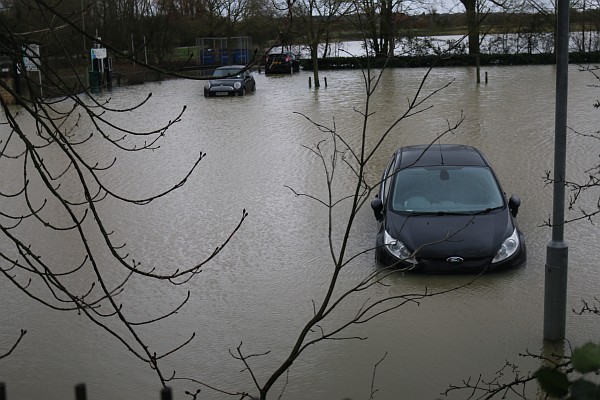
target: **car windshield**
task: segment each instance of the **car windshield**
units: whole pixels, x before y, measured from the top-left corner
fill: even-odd
[[[503,195],[490,169],[485,167],[469,166],[450,167],[446,166],[435,166],[433,167],[417,167],[407,168],[398,172],[395,178],[391,195],[391,206],[394,211],[424,213],[480,213],[503,207]]]
[[[217,69],[214,71],[213,78],[219,78],[229,76],[227,77],[232,77],[241,78],[242,76],[239,69],[229,69],[223,68],[225,69]]]

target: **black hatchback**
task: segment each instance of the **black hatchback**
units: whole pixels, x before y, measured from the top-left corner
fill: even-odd
[[[293,72],[299,72],[300,66],[299,56],[291,52],[283,52],[281,53],[272,53],[268,54],[265,60],[265,74],[289,74]]]
[[[256,89],[256,83],[254,78],[244,65],[233,65],[229,66],[224,66],[216,68],[210,80],[205,83],[204,90],[204,97],[217,96],[242,96],[249,92],[254,92]]]
[[[495,269],[519,267],[526,262],[526,251],[525,240],[515,221],[521,201],[516,195],[507,200],[496,176],[489,163],[480,151],[470,146],[446,144],[405,146],[397,150],[383,174],[379,192],[371,204],[379,224],[376,240],[376,260],[384,265],[428,272],[471,272]]]

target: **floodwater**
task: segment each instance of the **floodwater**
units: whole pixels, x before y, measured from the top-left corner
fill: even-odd
[[[114,192],[139,198],[170,187],[189,170],[201,151],[207,154],[183,187],[143,207],[106,200],[98,208],[115,241],[144,266],[166,272],[190,266],[207,257],[236,226],[245,208],[249,215],[229,245],[192,280],[181,287],[134,278],[120,297],[125,312],[142,321],[175,308],[191,292],[190,300],[180,312],[150,328],[140,328],[140,334],[158,354],[177,346],[195,333],[195,339],[186,347],[161,361],[165,374],[188,377],[228,390],[256,392],[245,366],[229,354],[239,346],[247,354],[267,354],[248,359],[257,380],[262,383],[289,353],[297,335],[323,296],[333,268],[328,246],[327,209],[309,196],[294,196],[294,191],[323,199],[328,191],[322,163],[309,148],[330,137],[309,121],[334,128],[351,146],[359,145],[365,94],[361,71],[323,71],[328,87],[309,88],[307,72],[277,77],[255,73],[257,92],[238,98],[203,98],[202,83],[177,80],[120,88],[98,95],[114,108],[130,105],[152,93],[150,101],[136,112],[113,117],[131,129],[148,129],[172,120],[185,105],[187,110],[154,151],[123,155],[100,141],[90,141],[81,151],[106,166],[118,155],[116,166],[101,175]],[[493,165],[508,195],[518,194],[523,202],[517,219],[527,239],[528,264],[519,270],[484,275],[462,289],[408,304],[339,335],[347,340],[329,340],[310,346],[275,387],[269,398],[300,399],[367,399],[375,389],[374,399],[438,399],[449,386],[482,376],[491,380],[507,361],[518,365],[522,375],[541,366],[539,360],[519,355],[543,352],[544,258],[552,230],[544,225],[552,210],[552,188],[543,184],[546,171],[553,169],[555,68],[551,66],[487,67],[488,83],[476,84],[473,68],[433,69],[423,88],[424,96],[451,82],[422,106],[423,111],[396,125],[367,169],[367,182],[375,184],[395,147],[432,141],[445,127],[464,116],[463,125],[441,142],[471,144],[481,149]],[[7,383],[8,399],[67,399],[73,397],[73,385],[85,381],[90,399],[157,399],[160,384],[156,374],[113,337],[80,315],[50,310],[18,291],[4,276],[0,280],[0,353],[14,342],[21,328],[29,333],[10,357],[0,360],[0,380]],[[570,312],[598,294],[600,260],[598,226],[584,221],[566,226],[565,237],[569,247],[567,336],[572,346],[600,338],[600,318]],[[421,69],[386,70],[371,105],[366,141],[370,146],[406,108],[427,70]],[[351,295],[321,326],[332,330],[352,317],[367,299],[449,289],[468,283],[475,277],[397,274],[372,290]],[[598,131],[599,114],[592,106],[600,93],[589,76],[570,66],[569,126],[585,134]],[[71,236],[24,226],[28,239],[55,265],[65,269],[82,261],[77,243]],[[568,177],[585,181],[587,169],[597,164],[600,142],[568,131]],[[352,225],[349,255],[359,254],[374,245],[376,223],[367,202]],[[357,257],[343,270],[340,287],[353,285],[378,268],[370,251]],[[332,186],[335,200],[348,195],[354,178],[340,163]],[[334,212],[333,247],[338,249],[345,209]],[[188,382],[173,382],[176,399],[190,398],[183,390],[195,393],[199,386]],[[204,388],[197,399],[230,398]],[[98,257],[107,272],[116,267],[102,252]],[[450,399],[468,398],[469,390],[450,393]],[[10,186],[10,172],[2,165],[2,182]],[[73,135],[84,137],[89,129],[83,122]],[[580,201],[592,207],[598,193]],[[0,242],[3,252],[10,248],[5,235]],[[531,387],[528,394],[535,399],[536,389]],[[8,135],[0,125],[2,141]],[[92,246],[101,240],[92,234]]]

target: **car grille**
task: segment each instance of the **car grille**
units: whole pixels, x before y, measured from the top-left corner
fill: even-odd
[[[483,270],[490,266],[491,262],[490,258],[475,258],[473,259],[466,259],[461,262],[453,263],[450,262],[446,259],[421,259],[418,263],[418,268],[425,271],[438,272],[445,272],[468,271]]]

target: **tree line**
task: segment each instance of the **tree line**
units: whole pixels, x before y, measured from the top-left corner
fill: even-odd
[[[551,32],[555,27],[554,3],[529,0],[456,0],[445,9],[419,1],[409,0],[366,0],[356,1],[320,0],[72,0],[37,3],[30,0],[1,0],[0,7],[4,28],[43,46],[51,53],[58,51],[44,33],[48,18],[55,11],[61,13],[70,23],[53,21],[54,34],[58,36],[68,52],[85,59],[93,42],[82,35],[83,31],[91,38],[100,37],[102,41],[126,53],[134,53],[143,48],[152,55],[152,62],[170,61],[175,47],[195,46],[196,38],[250,36],[255,47],[262,50],[275,45],[303,44],[312,49],[311,45],[350,39],[364,39],[376,55],[384,56],[393,54],[395,40],[402,37],[448,34],[463,34],[469,36],[469,54],[476,54],[479,49],[479,37],[491,33],[520,32]],[[573,31],[600,32],[600,0],[579,0],[572,4]],[[591,49],[592,35],[581,41],[582,52]]]

